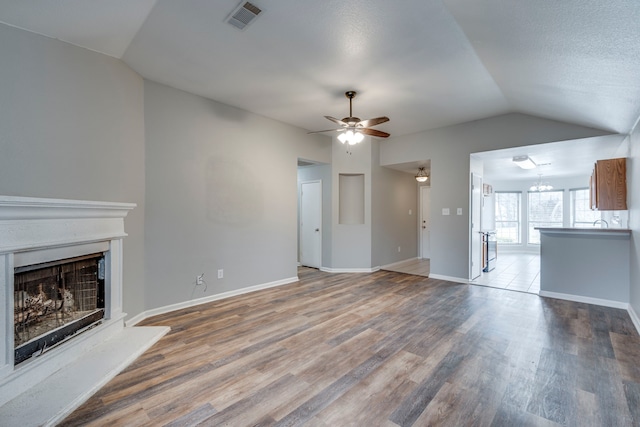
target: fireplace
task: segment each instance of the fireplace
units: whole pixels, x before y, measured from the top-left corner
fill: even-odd
[[[168,327],[125,327],[123,307],[123,261],[124,219],[136,204],[122,203],[0,196],[0,418],[2,426],[54,425],[169,331]]]
[[[136,205],[128,203],[121,203],[0,196],[0,406],[44,381],[56,372],[72,364],[92,349],[123,331],[125,314],[122,309],[122,250],[124,236],[124,218]]]
[[[99,324],[104,317],[105,257],[100,253],[73,258],[15,268],[14,281],[14,365],[40,355],[83,331]]]

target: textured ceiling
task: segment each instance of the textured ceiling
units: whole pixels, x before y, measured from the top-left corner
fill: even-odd
[[[230,12],[240,3],[235,0],[108,0],[0,0],[0,21],[21,28],[120,58],[144,77],[309,130],[332,128],[323,116],[347,117],[348,102],[343,93],[351,89],[360,92],[354,101],[354,115],[364,119],[387,114],[392,121],[377,127],[396,136],[511,112],[519,112],[627,134],[640,114],[640,0],[567,0],[559,1],[449,0],[324,0],[253,0],[264,12],[243,32],[223,22]]]
[[[624,139],[624,135],[608,135],[602,136],[523,147],[519,147],[473,154],[483,161],[484,169],[483,179],[487,182],[495,181],[520,180],[534,181],[541,174],[547,177],[570,177],[579,176],[586,177],[590,176],[595,162],[600,159],[612,158],[616,156]],[[539,166],[529,170],[523,170],[512,161],[513,157],[527,155]]]
[[[519,112],[624,134],[629,132],[640,115],[640,0],[505,1],[501,0],[324,0],[252,0],[264,12],[243,32],[223,21],[240,3],[235,0],[55,0],[0,0],[0,22],[64,41],[122,59],[143,77],[309,130],[329,129],[333,127],[323,116],[345,117],[349,111],[345,90],[357,90],[353,114],[363,119],[386,115],[392,120],[376,127],[397,136],[512,112]],[[541,158],[553,154],[553,169],[564,173],[614,150],[621,140],[604,138],[561,150],[562,145],[538,154],[533,147],[526,153]],[[521,154],[522,149],[483,154],[486,175],[504,178],[512,168],[510,156]],[[405,165],[404,170],[417,168],[417,164]]]

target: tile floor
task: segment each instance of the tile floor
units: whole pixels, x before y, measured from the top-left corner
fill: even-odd
[[[529,293],[538,294],[540,289],[540,279],[539,275],[540,267],[540,259],[539,254],[529,254],[517,253],[509,254],[501,253],[497,260],[495,269],[487,273],[483,273],[480,277],[470,282],[472,284],[517,291]],[[424,276],[428,277],[430,270],[430,260],[414,259],[383,269],[385,270]]]
[[[539,254],[529,254],[517,253],[509,254],[501,253],[498,257],[495,269],[487,273],[483,273],[480,277],[470,282],[474,284],[523,292],[538,294],[540,289],[540,258]]]

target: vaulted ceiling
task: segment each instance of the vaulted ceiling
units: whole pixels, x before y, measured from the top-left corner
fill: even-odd
[[[331,125],[322,116],[348,116],[347,89],[360,92],[354,101],[354,115],[363,118],[387,115],[392,121],[377,127],[396,136],[511,112],[520,112],[620,133],[628,133],[640,115],[640,0],[526,0],[394,0],[251,0],[264,11],[242,32],[224,21],[239,4],[238,0],[57,0],[1,0],[0,22],[15,26],[119,58],[144,77],[309,130],[329,129]]]

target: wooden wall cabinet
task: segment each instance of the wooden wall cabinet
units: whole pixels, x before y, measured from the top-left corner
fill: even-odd
[[[590,181],[590,201],[591,209],[596,210],[627,210],[626,167],[626,158],[615,158],[617,159],[598,160],[595,165]]]

